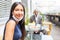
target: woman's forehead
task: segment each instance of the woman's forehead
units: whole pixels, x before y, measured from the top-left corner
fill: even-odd
[[[23,9],[23,6],[20,4],[19,4],[15,7],[15,9],[19,8],[17,9]]]

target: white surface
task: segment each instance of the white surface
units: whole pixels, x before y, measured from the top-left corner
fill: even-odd
[[[43,27],[42,25],[42,30],[45,29],[43,30],[50,31],[49,28],[50,27],[45,25]]]
[[[30,24],[29,25],[25,25],[25,29],[28,31],[33,31],[40,30],[41,25],[37,24],[38,25]]]
[[[42,35],[42,40],[53,40],[52,36],[50,35]]]

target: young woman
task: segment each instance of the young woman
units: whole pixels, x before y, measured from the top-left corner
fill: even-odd
[[[3,40],[24,40],[25,34],[26,34],[25,27],[25,22],[24,24],[25,20],[24,17],[25,19],[25,9],[23,5],[21,5],[23,4],[19,2],[15,2],[12,6],[10,11],[10,15],[9,19],[6,24],[4,32]]]

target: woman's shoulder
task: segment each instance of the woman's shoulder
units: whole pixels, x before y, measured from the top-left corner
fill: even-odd
[[[6,24],[6,25],[11,26],[16,25],[16,22],[14,20],[10,19]]]
[[[14,30],[14,29],[16,25],[15,21],[13,20],[9,20],[6,24],[6,29],[9,30]]]
[[[13,24],[17,23],[15,21],[11,19],[11,20],[8,21],[8,23],[15,23]]]

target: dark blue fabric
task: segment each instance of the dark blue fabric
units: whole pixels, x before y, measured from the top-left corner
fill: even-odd
[[[22,34],[21,29],[20,31],[20,26],[21,25],[17,24],[14,31],[14,35],[13,40],[19,40],[21,38]]]

